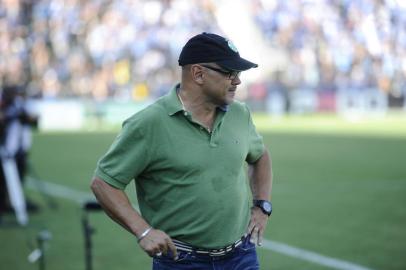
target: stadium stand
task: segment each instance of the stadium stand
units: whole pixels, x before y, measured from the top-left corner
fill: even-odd
[[[47,99],[78,97],[99,101],[108,99],[140,101],[160,97],[177,78],[177,56],[185,39],[197,33],[204,31],[229,34],[233,40],[239,34],[249,40],[243,26],[235,25],[235,30],[220,19],[225,17],[219,13],[223,5],[243,4],[248,16],[244,16],[245,24],[253,25],[260,34],[261,46],[271,50],[263,57],[273,63],[261,71],[266,75],[245,85],[240,97],[250,103],[254,110],[281,111],[305,111],[336,110],[338,96],[344,93],[346,97],[360,92],[371,93],[372,97],[385,98],[389,106],[403,106],[406,87],[406,6],[402,1],[344,0],[297,0],[203,1],[169,0],[163,1],[61,0],[5,0],[0,3],[0,85],[10,84],[24,84],[29,95]],[[373,98],[372,103],[382,104]]]

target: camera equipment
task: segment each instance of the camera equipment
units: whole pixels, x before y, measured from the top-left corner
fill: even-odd
[[[5,149],[1,149],[0,155],[1,157],[1,164],[3,169],[10,201],[11,205],[14,209],[17,221],[20,225],[24,226],[28,224],[28,216],[26,207],[26,203],[21,183],[16,164],[15,159],[7,156]]]

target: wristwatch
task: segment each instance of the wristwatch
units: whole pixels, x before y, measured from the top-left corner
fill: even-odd
[[[253,205],[260,208],[264,214],[270,216],[272,212],[272,203],[270,201],[264,200],[255,200],[254,198],[253,203]]]

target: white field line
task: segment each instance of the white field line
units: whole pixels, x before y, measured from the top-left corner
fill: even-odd
[[[330,257],[325,256],[314,252],[292,246],[279,242],[264,239],[262,245],[263,248],[292,257],[315,263],[321,265],[334,269],[345,270],[372,270],[372,269],[349,262],[342,260]]]
[[[310,251],[304,249],[298,248],[279,242],[264,239],[261,248],[273,251],[285,255],[298,259],[300,259],[328,267],[332,269],[345,270],[371,270],[373,269],[342,260],[326,256]],[[68,187],[35,179],[29,176],[26,186],[31,189],[50,195],[74,201],[82,205],[86,201],[91,200],[95,200],[95,198],[91,193],[75,190]],[[134,207],[138,209],[138,205],[133,205]]]
[[[90,193],[76,190],[65,186],[39,180],[31,177],[27,177],[26,187],[40,192],[48,195],[66,199],[73,201],[77,203],[81,204],[89,200],[95,200],[95,196]]]
[[[36,179],[32,177],[27,177],[26,187],[30,188],[30,189],[38,191],[44,194],[56,197],[62,198],[73,201],[81,205],[88,201],[94,201],[96,200],[94,195],[90,193],[77,190],[61,185],[41,180]],[[131,204],[135,209],[139,210],[138,204]]]

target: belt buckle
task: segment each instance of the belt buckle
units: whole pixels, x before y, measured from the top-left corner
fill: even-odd
[[[233,245],[229,245],[231,246],[227,246],[220,249],[210,250],[208,254],[209,256],[214,257],[224,256],[228,254],[229,253],[234,250]]]

